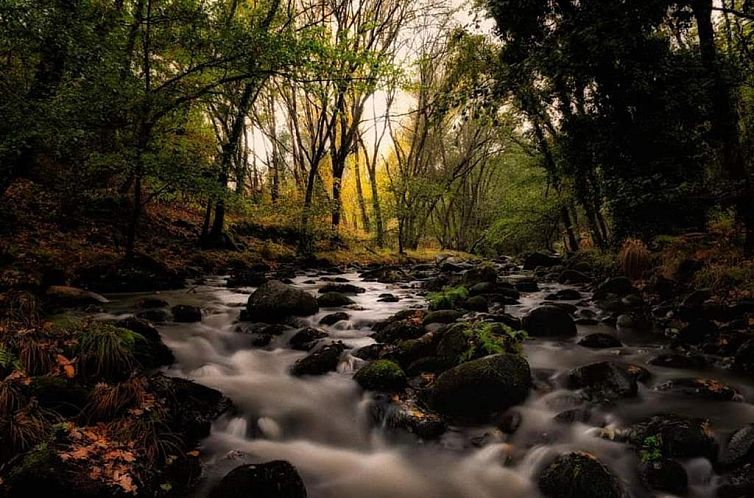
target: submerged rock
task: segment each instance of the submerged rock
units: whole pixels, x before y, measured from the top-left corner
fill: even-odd
[[[318,349],[307,356],[296,361],[291,369],[291,374],[295,376],[312,375],[322,375],[331,371],[335,371],[345,347],[342,343],[333,343],[324,346]]]
[[[643,462],[639,468],[639,474],[642,480],[651,490],[663,491],[671,493],[675,495],[685,495],[688,490],[688,476],[684,467],[679,463],[673,460],[665,458],[661,458],[655,461]]]
[[[464,363],[442,373],[435,382],[430,393],[430,405],[442,414],[463,419],[476,420],[485,419],[496,412],[501,412],[524,401],[528,394],[531,383],[531,374],[528,363],[521,356],[513,354],[498,354]]]
[[[374,402],[370,406],[370,414],[375,423],[385,428],[407,432],[425,440],[435,439],[442,435],[447,429],[447,425],[440,416],[418,405],[414,399],[403,399],[393,395],[377,395]]]
[[[347,320],[351,317],[345,312],[335,312],[337,313],[332,313],[325,316],[319,321],[319,325],[326,325],[331,326],[338,322]]]
[[[662,454],[667,457],[689,458],[696,457],[704,457],[714,461],[717,451],[717,444],[710,431],[706,420],[686,417],[672,414],[657,415],[629,426],[625,432],[626,439],[636,447],[642,447],[647,437],[657,437]]]
[[[247,317],[249,321],[275,322],[293,316],[307,316],[317,313],[319,306],[316,299],[309,293],[278,281],[272,279],[261,286],[249,297],[247,305]]]
[[[543,494],[550,498],[620,498],[624,496],[619,480],[609,469],[590,454],[579,452],[573,452],[558,457],[555,461],[543,469],[538,478],[538,487]]]
[[[681,378],[679,379],[672,379],[654,387],[656,391],[667,391],[694,398],[721,401],[742,401],[741,394],[733,388],[729,386],[712,379],[692,378]]]
[[[354,379],[360,386],[366,390],[379,391],[398,391],[403,389],[407,383],[407,378],[401,367],[392,361],[383,359],[374,361],[362,368],[354,375]]]
[[[265,463],[241,465],[230,472],[215,486],[209,494],[209,498],[307,498],[307,492],[302,479],[295,467],[286,461],[278,460]]]
[[[522,326],[532,337],[569,337],[577,334],[576,326],[571,316],[565,311],[559,307],[546,305],[532,309],[522,320]]]
[[[171,308],[174,321],[185,323],[200,322],[202,319],[202,314],[201,309],[195,306],[185,305],[176,305]]]
[[[578,341],[578,345],[589,348],[598,349],[618,347],[622,347],[622,343],[615,337],[609,334],[603,333],[596,333],[590,334]]]
[[[581,389],[586,398],[595,401],[609,401],[621,398],[636,397],[638,389],[636,379],[626,371],[624,367],[608,361],[604,361],[583,366],[573,369],[568,373],[567,385],[569,389]]]

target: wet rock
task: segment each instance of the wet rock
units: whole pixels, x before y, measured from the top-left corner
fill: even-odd
[[[578,325],[595,325],[599,323],[598,319],[592,318],[585,318],[581,317],[583,318],[576,318],[574,322]]]
[[[648,382],[651,379],[652,375],[649,370],[636,364],[616,363],[616,366],[625,370],[627,374],[634,378],[637,382],[644,383]]]
[[[330,283],[325,285],[319,289],[319,293],[325,294],[326,293],[335,292],[343,294],[356,294],[365,293],[366,289],[352,284],[344,283]]]
[[[717,498],[746,498],[754,496],[754,463],[748,463],[723,476],[720,484],[717,489]]]
[[[733,388],[729,386],[712,379],[692,378],[681,378],[679,379],[672,379],[655,386],[655,391],[666,391],[698,399],[703,399],[721,401],[742,401],[741,394]]]
[[[353,300],[344,294],[337,292],[328,292],[321,295],[316,299],[320,307],[339,307],[354,304]]]
[[[335,371],[339,362],[341,356],[346,348],[342,343],[332,343],[324,346],[311,353],[307,356],[296,361],[291,369],[291,374],[295,376],[314,375],[322,375],[331,371]]]
[[[380,294],[377,301],[379,302],[383,302],[392,303],[400,301],[400,298],[390,293],[382,293],[384,294]]]
[[[379,358],[383,352],[387,349],[392,347],[385,344],[379,343],[374,343],[355,350],[351,352],[351,355],[357,358],[364,360],[374,360]]]
[[[322,325],[326,325],[331,326],[338,322],[347,320],[350,318],[347,312],[337,312],[333,313],[327,315],[320,319],[319,324]]]
[[[501,323],[508,326],[514,330],[521,330],[522,328],[521,319],[505,313],[499,313],[501,314],[487,315],[485,320],[497,323]]]
[[[422,336],[425,332],[424,328],[420,326],[421,322],[416,323],[416,320],[403,320],[392,322],[383,327],[376,327],[380,329],[371,335],[377,342],[390,343],[395,343],[402,340],[415,339]],[[420,314],[422,320],[425,314]]]
[[[183,435],[188,447],[209,435],[212,422],[232,407],[232,402],[219,391],[185,379],[157,375],[152,378],[152,385],[156,387],[157,393],[161,399],[167,400],[170,408],[169,416],[166,422],[168,430],[174,433]]]
[[[606,333],[595,333],[593,334],[589,334],[578,341],[578,345],[589,348],[598,349],[618,347],[622,347],[622,343],[615,337]]]
[[[59,285],[54,285],[47,288],[45,295],[45,300],[51,308],[69,308],[83,307],[91,305],[99,305],[110,301],[99,294],[75,287]]]
[[[354,376],[354,380],[365,390],[389,392],[398,391],[402,390],[407,384],[407,379],[405,374],[399,365],[389,360],[376,360],[361,368]]]
[[[679,463],[673,460],[665,458],[660,458],[659,460],[646,462],[642,463],[639,468],[639,474],[642,481],[648,487],[653,490],[667,492],[676,495],[685,495],[688,490],[688,476],[683,466]]]
[[[640,449],[645,443],[645,439],[649,437],[658,437],[662,454],[667,457],[687,458],[704,457],[713,461],[717,453],[717,444],[711,434],[706,420],[686,417],[673,414],[660,414],[632,425],[627,428],[624,435],[629,442]]]
[[[202,319],[202,314],[201,309],[195,306],[185,305],[176,305],[171,308],[174,321],[184,323],[200,322]]]
[[[570,269],[566,269],[561,272],[558,278],[558,282],[562,284],[583,284],[592,282],[592,277],[576,270]]]
[[[550,498],[620,498],[624,496],[619,479],[605,466],[590,454],[579,452],[574,452],[560,456],[553,462],[542,470],[538,478],[538,486],[543,495]]]
[[[462,312],[455,310],[438,310],[428,312],[423,321],[424,326],[434,323],[448,324],[454,322],[463,316]]]
[[[480,295],[476,295],[478,296],[473,296],[467,299],[463,307],[468,310],[482,312],[486,312],[488,309],[488,304],[486,299]]]
[[[479,283],[485,282],[492,283],[496,282],[497,278],[497,273],[494,267],[487,264],[483,264],[479,266],[465,271],[462,276],[462,282],[467,288]]]
[[[546,306],[550,306],[558,308],[564,311],[569,314],[574,314],[578,309],[576,305],[559,301],[542,301],[542,305]]]
[[[149,341],[157,342],[161,340],[159,332],[149,321],[135,317],[130,317],[113,322],[118,327],[123,328],[139,334]]]
[[[535,280],[521,280],[515,283],[515,289],[521,292],[531,293],[532,292],[536,292],[540,290],[538,284]]]
[[[405,368],[415,361],[424,357],[428,357],[435,356],[438,341],[442,335],[434,332],[429,332],[416,339],[411,339],[400,341],[394,349],[386,356],[396,361]]]
[[[568,389],[581,389],[584,396],[588,399],[595,401],[609,401],[621,398],[636,397],[638,389],[636,379],[626,372],[625,368],[608,361],[604,361],[575,368],[568,373],[567,382]]]
[[[581,293],[574,289],[562,289],[554,293],[548,294],[545,298],[546,300],[563,301],[572,301],[581,299]]]
[[[470,287],[469,288],[469,295],[474,296],[485,294],[493,293],[496,289],[496,285],[492,282],[480,282]]]
[[[623,297],[632,294],[637,294],[638,292],[629,279],[625,277],[614,277],[606,280],[599,285],[598,285],[593,294],[593,299],[598,300],[604,299],[606,297],[611,294],[619,297]]]
[[[425,440],[435,439],[442,435],[447,429],[447,424],[436,414],[425,409],[418,405],[414,399],[396,399],[381,394],[370,407],[370,412],[374,421],[381,426],[389,429],[405,431]]]
[[[295,333],[289,340],[289,344],[293,350],[294,349],[304,351],[308,351],[312,349],[320,339],[328,337],[328,334],[322,330],[311,327],[306,327]]]
[[[555,415],[554,419],[559,422],[564,423],[570,424],[576,422],[585,423],[589,421],[591,417],[591,412],[588,408],[584,407],[577,407],[562,411]]]
[[[522,417],[521,413],[517,410],[509,410],[498,419],[495,425],[501,431],[506,434],[511,434],[515,433],[520,426],[522,421]]]
[[[749,424],[735,431],[729,438],[725,447],[720,456],[720,463],[724,466],[729,467],[739,465],[748,462],[754,462],[754,424]]]
[[[138,300],[135,305],[137,309],[142,309],[161,308],[169,306],[168,302],[162,299],[154,297],[145,297]]]
[[[501,412],[526,400],[531,382],[531,375],[528,363],[520,356],[513,354],[498,354],[464,363],[442,373],[435,382],[430,393],[430,405],[442,414],[463,419],[476,420],[485,419],[496,412]]]
[[[711,321],[703,319],[699,319],[691,322],[680,330],[676,338],[677,341],[686,344],[690,344],[694,345],[713,338],[717,336],[719,333],[718,327]]]
[[[148,310],[141,311],[136,314],[136,318],[156,323],[164,323],[170,321],[172,318],[172,314],[166,310],[162,309],[146,309]]]
[[[649,365],[660,366],[669,368],[688,369],[700,369],[704,367],[706,363],[704,357],[697,355],[691,355],[676,353],[659,354],[648,361]]]
[[[410,276],[405,273],[400,267],[394,266],[387,266],[366,271],[360,274],[360,276],[363,280],[370,281],[375,281],[383,283],[398,283],[410,279]]]
[[[549,268],[560,264],[561,260],[560,258],[543,253],[537,252],[524,255],[523,262],[523,270],[533,270],[539,267]]]
[[[740,373],[754,376],[754,339],[750,339],[744,343],[735,354],[733,366],[733,370]]]
[[[266,272],[257,270],[240,270],[232,273],[226,282],[226,286],[230,288],[249,287],[257,287],[262,285],[267,281]]]
[[[673,298],[677,293],[678,285],[676,281],[664,277],[660,275],[653,275],[649,281],[648,285],[645,290],[646,291],[655,294],[663,301]]]
[[[307,498],[307,492],[302,479],[295,467],[286,461],[278,460],[265,463],[244,465],[237,467],[227,474],[210,492],[209,498]]]
[[[292,316],[307,316],[317,313],[319,306],[316,299],[309,293],[278,281],[273,280],[265,283],[252,293],[248,300],[247,307],[247,319],[253,321],[276,322]]]
[[[558,307],[546,305],[535,308],[528,313],[522,320],[522,326],[532,337],[566,337],[573,336],[577,334],[576,326],[571,316],[565,311]]]

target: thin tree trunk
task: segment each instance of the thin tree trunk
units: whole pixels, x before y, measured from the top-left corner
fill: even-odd
[[[354,165],[355,181],[356,185],[357,197],[361,218],[362,223],[365,231],[368,233],[370,232],[370,223],[366,209],[365,201],[364,197],[360,171],[361,169],[360,164],[357,156],[357,160]]]

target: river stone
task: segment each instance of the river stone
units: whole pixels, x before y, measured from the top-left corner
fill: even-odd
[[[706,363],[704,357],[697,355],[691,355],[676,353],[664,353],[656,356],[649,360],[648,364],[656,366],[660,366],[669,368],[688,369],[700,369],[704,367]]]
[[[462,280],[465,287],[470,287],[483,282],[495,283],[497,279],[497,273],[494,267],[484,264],[478,267],[467,270],[463,273]]]
[[[436,311],[431,311],[427,314],[422,322],[424,326],[434,323],[448,324],[454,322],[463,316],[462,312],[455,310],[438,310]]]
[[[682,378],[678,379],[672,379],[655,386],[655,391],[667,391],[698,399],[702,399],[720,401],[742,401],[740,393],[733,388],[717,381],[713,379],[693,378]]]
[[[392,350],[393,346],[389,346],[381,343],[375,343],[360,348],[352,351],[350,354],[355,357],[364,360],[374,360],[379,358],[387,348]]]
[[[447,425],[440,416],[420,406],[412,399],[402,399],[395,395],[376,394],[374,402],[370,404],[369,409],[371,417],[376,424],[384,428],[401,430],[415,435],[424,440],[430,440],[438,438],[447,430]]]
[[[515,289],[520,292],[524,292],[528,293],[532,292],[536,292],[540,290],[537,282],[534,280],[525,279],[527,280],[520,280],[515,283]]]
[[[346,348],[342,343],[333,343],[324,346],[311,353],[307,356],[296,361],[291,369],[291,374],[295,376],[314,375],[322,375],[328,372],[336,370],[341,355]]]
[[[137,309],[142,309],[161,308],[166,307],[170,304],[168,302],[162,299],[154,297],[145,297],[138,300],[135,305]]]
[[[562,284],[583,284],[592,282],[592,277],[576,270],[571,269],[567,269],[562,271],[558,277],[558,282]]]
[[[488,304],[486,299],[480,295],[476,295],[478,296],[473,296],[467,299],[463,307],[468,310],[480,312],[486,312],[488,309]]]
[[[45,296],[47,301],[51,306],[64,307],[76,307],[101,304],[110,302],[107,298],[96,293],[75,287],[59,285],[52,285],[46,291]]]
[[[201,309],[195,306],[185,305],[176,305],[171,308],[171,313],[172,311],[174,321],[184,323],[200,322],[202,319],[202,314]]]
[[[545,298],[546,300],[561,301],[573,301],[581,299],[581,293],[574,289],[562,289],[554,293],[548,294]]]
[[[444,372],[436,380],[430,392],[430,405],[442,414],[463,419],[477,420],[486,419],[495,412],[501,412],[524,401],[528,394],[531,383],[531,374],[528,363],[521,356],[513,354],[498,354],[464,363]]]
[[[422,336],[425,332],[424,328],[418,325],[415,320],[404,320],[389,323],[386,327],[377,327],[378,330],[372,334],[372,338],[379,342],[388,343],[394,343],[408,339],[414,339]]]
[[[170,321],[172,317],[172,314],[166,310],[158,308],[154,309],[147,309],[139,312],[135,315],[139,319],[146,320],[150,322],[158,323],[162,323]]]
[[[573,452],[560,456],[553,462],[542,470],[538,479],[538,486],[543,495],[550,498],[619,498],[624,496],[619,480],[609,469],[590,454],[579,452]]]
[[[354,304],[354,301],[346,295],[339,292],[328,292],[321,295],[316,299],[320,307],[339,307]]]
[[[344,283],[330,283],[325,285],[319,289],[319,293],[326,294],[324,293],[335,292],[343,294],[356,294],[365,293],[366,289],[352,284]]]
[[[392,361],[383,359],[374,361],[361,368],[354,376],[354,380],[365,390],[389,392],[402,390],[407,385],[407,378],[401,367]]]
[[[646,462],[642,463],[639,467],[639,474],[641,479],[650,489],[667,492],[680,496],[685,495],[688,490],[688,476],[684,467],[679,463],[673,460],[666,458],[660,458],[659,460]]]
[[[378,302],[382,302],[393,303],[400,301],[400,298],[390,293],[383,293],[379,295]]]
[[[721,482],[717,490],[717,498],[748,498],[754,496],[754,463],[748,463],[721,477]]]
[[[232,408],[232,402],[218,390],[184,379],[159,375],[152,378],[152,385],[156,387],[158,398],[165,400],[170,408],[170,416],[166,422],[167,428],[170,432],[184,436],[185,443],[189,446],[209,435],[213,421]]]
[[[565,311],[559,307],[546,305],[532,309],[522,320],[522,326],[532,337],[566,337],[573,336],[577,334],[576,326],[571,316]]]
[[[524,255],[523,262],[523,270],[533,270],[539,267],[549,268],[557,265],[561,263],[560,258],[543,253],[537,252]]]
[[[608,401],[623,398],[636,397],[638,389],[636,379],[628,373],[624,367],[608,361],[603,361],[575,368],[569,372],[567,380],[568,389],[581,389],[586,398],[595,401]]]
[[[473,296],[495,292],[496,288],[495,283],[491,282],[480,282],[470,287],[469,288],[469,295]]]
[[[749,339],[739,348],[734,357],[733,370],[740,373],[754,376],[754,339]]]
[[[289,344],[293,350],[310,351],[316,344],[318,340],[328,337],[327,333],[319,329],[312,327],[305,327],[294,334],[289,340]]]
[[[265,463],[241,465],[230,472],[215,486],[209,494],[209,498],[307,498],[307,492],[302,479],[295,467],[286,461],[278,460]]]
[[[636,423],[628,427],[624,434],[627,440],[633,445],[639,448],[643,447],[646,437],[659,436],[660,448],[663,455],[667,457],[687,458],[702,457],[713,460],[717,454],[717,444],[710,431],[706,420],[695,418],[690,418],[673,414],[660,414]]]
[[[226,286],[230,288],[247,287],[257,287],[267,282],[266,271],[252,270],[240,270],[232,273],[226,282]]]
[[[615,278],[610,278],[598,285],[593,294],[593,299],[598,300],[604,299],[606,297],[611,294],[621,297],[626,296],[630,294],[634,294],[638,292],[631,282],[627,277],[613,277]]]
[[[578,341],[578,345],[589,348],[598,349],[618,347],[622,347],[622,343],[615,337],[606,333],[593,333],[584,337]]]
[[[341,321],[349,320],[349,314],[345,312],[337,312],[333,313],[327,315],[320,319],[319,324],[322,325],[326,325],[330,326]]]
[[[254,291],[248,299],[247,308],[247,320],[253,321],[275,322],[293,316],[306,316],[315,314],[320,309],[316,299],[309,293],[276,280],[272,280],[267,282]]]
[[[754,461],[754,424],[749,424],[739,429],[732,434],[728,440],[726,445],[720,457],[720,463],[725,466],[733,466],[748,462]]]

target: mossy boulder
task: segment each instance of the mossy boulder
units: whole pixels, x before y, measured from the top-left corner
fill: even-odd
[[[590,364],[572,369],[568,374],[567,385],[568,389],[581,389],[584,396],[588,399],[595,401],[609,401],[621,398],[636,397],[638,390],[637,380],[623,366],[607,361]]]
[[[372,362],[362,368],[354,375],[354,379],[360,386],[366,390],[379,391],[398,391],[404,388],[408,382],[405,374],[399,365],[390,360],[380,359]]]
[[[437,379],[432,387],[429,397],[431,406],[441,414],[460,419],[477,420],[488,419],[492,414],[503,411],[524,401],[528,394],[531,383],[531,372],[525,359],[515,354],[498,354],[464,363],[442,373]]]
[[[659,442],[662,455],[669,457],[687,458],[702,457],[714,460],[717,454],[717,444],[710,430],[706,420],[695,418],[690,418],[672,414],[663,414],[654,416],[634,424],[627,428],[624,433],[625,438],[636,447],[642,447],[646,439],[650,437],[656,437]]]
[[[308,316],[317,313],[319,306],[316,299],[309,293],[276,280],[271,280],[262,285],[252,293],[248,300],[246,311],[246,316],[250,321],[273,322],[294,316]]]
[[[291,368],[291,374],[295,376],[314,375],[322,375],[331,371],[335,371],[345,347],[342,343],[333,343],[324,346],[311,353],[307,356],[301,359],[297,360]]]
[[[538,478],[538,486],[543,495],[550,498],[620,498],[624,496],[619,480],[609,469],[590,454],[579,452],[573,452],[558,457],[555,461],[543,469]]]
[[[463,313],[459,311],[450,309],[441,309],[443,310],[431,311],[425,316],[423,323],[424,326],[435,323],[446,324],[454,322],[463,316]]]

